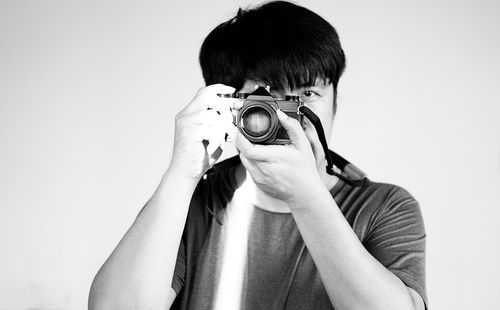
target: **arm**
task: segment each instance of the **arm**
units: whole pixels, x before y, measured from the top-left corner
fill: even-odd
[[[179,246],[192,196],[198,182],[206,171],[213,165],[220,155],[217,149],[222,146],[226,132],[222,126],[212,126],[220,116],[215,110],[207,111],[205,106],[217,99],[216,93],[234,92],[234,88],[218,84],[202,88],[191,102],[176,117],[174,150],[170,167],[164,175],[158,188],[139,214],[133,224],[96,275],[91,287],[89,298],[89,309],[169,309],[175,298],[175,294],[171,287]],[[211,141],[205,149],[204,140]]]
[[[191,180],[180,177],[176,172],[168,170],[165,174],[157,190],[140,213],[135,221],[97,274],[92,284],[89,299],[89,309],[168,309],[176,296],[170,292],[172,280],[177,254],[190,200],[196,184]]]
[[[311,187],[305,191],[309,194],[302,200],[297,200],[289,204],[302,236],[315,262],[331,300],[336,309],[373,309],[424,310],[422,298],[414,290],[410,289],[395,275],[387,269],[368,252],[361,243],[339,209],[328,191],[318,178],[317,183],[310,181]]]

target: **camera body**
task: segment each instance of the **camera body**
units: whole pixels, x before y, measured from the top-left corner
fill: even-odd
[[[299,96],[294,96],[288,95],[283,99],[273,97],[267,89],[263,87],[258,87],[254,92],[250,93],[218,94],[220,97],[229,98],[235,98],[244,100],[242,104],[232,106],[233,122],[241,133],[251,142],[257,144],[288,144],[291,142],[285,129],[281,126],[276,112],[279,109],[287,115],[302,122],[302,113],[299,112],[299,107],[303,105]]]

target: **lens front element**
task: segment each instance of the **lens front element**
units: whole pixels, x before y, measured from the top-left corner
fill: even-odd
[[[255,107],[246,111],[245,115],[242,119],[242,125],[246,132],[251,135],[258,137],[264,135],[268,132],[271,127],[271,115],[266,110],[259,107]]]

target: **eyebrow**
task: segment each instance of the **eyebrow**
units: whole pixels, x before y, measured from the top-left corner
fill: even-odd
[[[328,81],[328,78],[317,78],[317,79],[314,84],[307,83],[303,83],[299,85],[297,85],[297,88],[301,88],[316,87],[325,87],[332,83]]]
[[[306,84],[300,85],[296,88],[291,91],[297,90],[308,89],[314,88],[319,89],[323,89],[329,86],[329,84],[323,83],[315,83],[317,84],[309,85],[311,84]]]

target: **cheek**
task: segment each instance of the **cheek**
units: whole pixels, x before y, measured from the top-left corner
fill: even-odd
[[[329,142],[330,139],[332,134],[333,124],[333,118],[334,120],[333,112],[324,122],[322,121],[324,131],[327,142]]]
[[[322,160],[320,159],[324,156],[324,152],[314,125],[306,118],[304,118],[301,124],[306,136],[310,142],[312,150],[317,161]],[[330,114],[325,111],[321,111],[313,110],[318,117],[320,118],[324,132],[327,143],[330,144],[331,133],[333,125],[333,110]]]
[[[333,117],[334,119],[333,111],[318,111],[317,109],[312,111],[319,117],[326,137],[328,142],[328,140],[331,136],[331,132],[333,125]],[[306,131],[311,131],[316,132],[316,130],[313,124],[305,117],[304,116],[302,123],[302,128]]]
[[[318,153],[322,150],[322,147],[315,128],[314,126],[308,119],[304,118],[302,122],[302,127],[306,136],[310,143],[313,152],[315,156],[316,158]]]
[[[317,115],[320,117],[322,125],[324,130],[325,136],[327,141],[329,141],[331,134],[331,133],[333,126],[334,114],[332,109],[328,110],[330,111],[323,111],[322,115]]]

